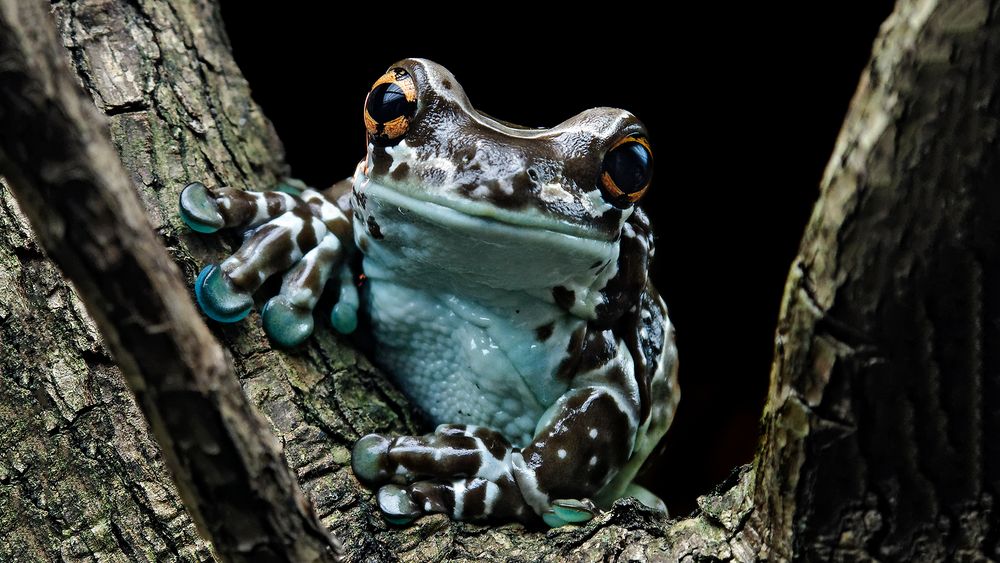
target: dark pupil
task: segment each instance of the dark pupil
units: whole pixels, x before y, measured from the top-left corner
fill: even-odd
[[[650,153],[643,145],[637,142],[626,142],[612,150],[606,155],[603,166],[603,171],[607,172],[619,189],[626,193],[633,193],[639,191],[646,186],[650,179],[652,170]]]
[[[367,109],[371,118],[380,123],[387,123],[400,116],[407,114],[411,104],[407,101],[403,90],[395,83],[384,83],[375,87],[371,92],[368,98]]]

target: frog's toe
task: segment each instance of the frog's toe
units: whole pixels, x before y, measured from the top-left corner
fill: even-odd
[[[388,482],[390,478],[392,465],[388,459],[389,450],[391,443],[389,439],[377,434],[369,434],[360,439],[354,446],[352,452],[352,469],[358,479],[369,485]]]
[[[285,347],[294,347],[307,339],[314,329],[312,310],[293,305],[286,296],[279,294],[268,301],[261,312],[264,329],[268,336],[278,344]]]
[[[331,311],[330,321],[333,327],[342,334],[351,334],[356,330],[358,323],[358,317],[359,299],[357,287],[354,285],[349,268],[343,268],[341,274],[341,283],[338,301]]]
[[[197,182],[192,182],[183,189],[180,195],[180,215],[183,221],[193,230],[200,233],[212,233],[224,227],[225,221],[220,211],[215,197],[204,184]]]
[[[578,524],[586,522],[592,519],[597,513],[597,509],[593,503],[587,499],[582,500],[572,499],[561,499],[553,501],[549,511],[546,511],[542,516],[544,521],[551,527],[560,527],[569,524]]]
[[[314,328],[313,311],[334,268],[342,259],[342,248],[338,238],[333,234],[328,232],[320,240],[316,246],[308,251],[288,271],[284,276],[280,294],[268,301],[262,313],[265,332],[279,345],[289,347],[300,344],[311,334]]]
[[[195,296],[200,307],[207,316],[219,322],[229,323],[236,322],[245,318],[252,308],[253,302],[251,294],[241,291],[234,287],[226,275],[218,265],[207,265],[201,272],[195,283]]]
[[[389,522],[396,525],[407,525],[423,514],[419,506],[414,502],[406,488],[390,484],[380,488],[377,497],[379,508],[385,519]]]

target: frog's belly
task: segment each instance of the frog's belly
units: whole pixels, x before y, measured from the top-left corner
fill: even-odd
[[[563,339],[554,333],[548,346],[538,342],[534,332],[523,328],[543,321],[547,311],[509,311],[516,319],[506,318],[505,314],[477,306],[453,296],[433,294],[383,280],[370,280],[369,305],[376,344],[375,361],[392,374],[407,396],[431,417],[435,424],[452,423],[481,425],[498,430],[515,444],[526,445],[533,435],[536,424],[544,411],[565,390],[566,384],[552,380],[554,365],[550,346]],[[571,330],[561,318],[556,333],[568,334]]]

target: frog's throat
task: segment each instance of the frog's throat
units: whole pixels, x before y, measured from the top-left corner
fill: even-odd
[[[412,211],[426,220],[460,232],[506,231],[513,238],[521,239],[526,243],[536,243],[540,245],[565,247],[566,251],[596,256],[609,256],[615,243],[598,237],[596,233],[579,226],[534,214],[528,215],[497,208],[480,202],[456,200],[405,188],[386,186],[359,174],[355,179],[355,191],[380,201],[385,205],[395,206]]]

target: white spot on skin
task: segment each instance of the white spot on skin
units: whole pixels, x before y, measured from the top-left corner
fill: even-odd
[[[595,428],[591,428],[589,432],[589,435],[591,439],[596,439],[598,435],[598,430]]]
[[[595,466],[598,460],[597,456],[592,456],[589,461],[589,465],[591,466]]]
[[[425,501],[424,507],[424,511],[426,512],[430,512],[432,508],[432,505],[430,501]]]
[[[613,207],[612,205],[605,201],[599,188],[585,193],[582,201],[585,203],[585,207],[589,215],[593,217],[598,217]]]
[[[466,487],[464,481],[455,481],[453,485],[454,499],[454,503],[453,518],[458,520],[462,519],[464,508],[464,497],[466,493]]]
[[[491,514],[500,494],[499,486],[495,483],[491,481],[487,481],[485,490],[484,509],[484,515],[487,516]]]
[[[572,202],[574,199],[571,193],[568,192],[562,185],[555,183],[548,183],[543,186],[539,194],[541,199],[547,202]]]
[[[567,451],[564,449],[559,449],[557,452],[558,457],[561,459],[565,459],[567,455]]]

